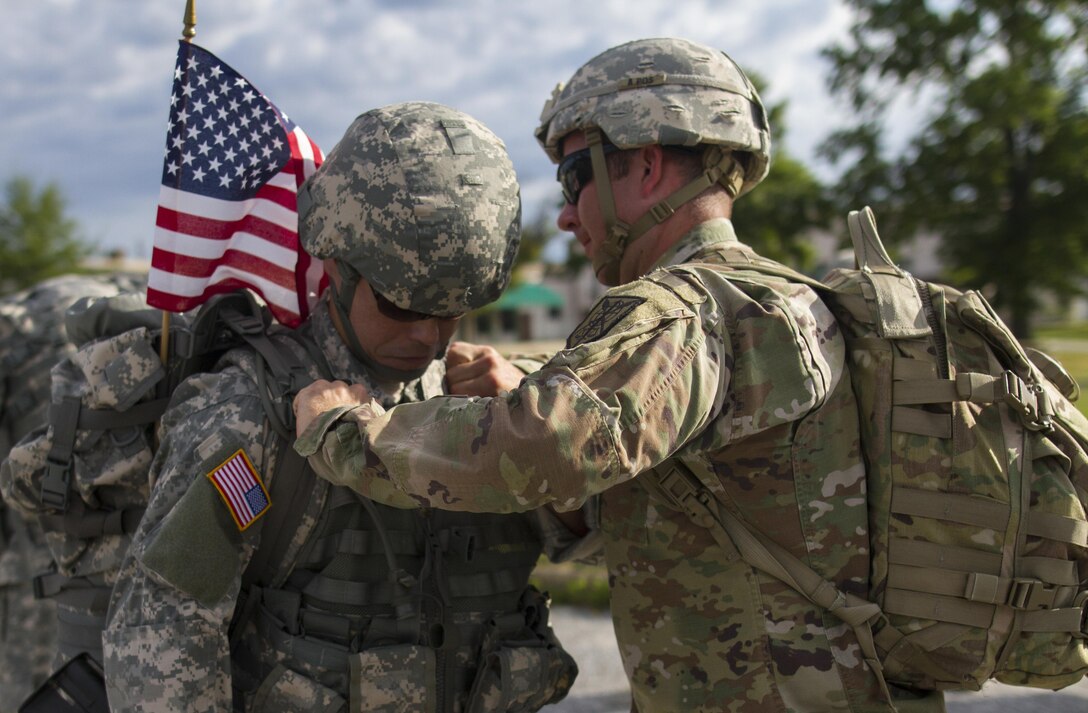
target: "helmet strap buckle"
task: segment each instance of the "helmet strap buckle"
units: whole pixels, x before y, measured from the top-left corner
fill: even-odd
[[[604,275],[605,284],[617,284],[613,279],[618,279],[618,267],[629,238],[629,226],[617,218],[613,193],[603,145],[603,135],[599,127],[588,127],[584,132],[587,146],[590,150],[591,163],[597,188],[597,194],[606,233],[606,239],[599,254],[594,260],[594,266],[599,276]]]

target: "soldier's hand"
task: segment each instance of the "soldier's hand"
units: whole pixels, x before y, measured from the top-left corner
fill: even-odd
[[[448,389],[451,394],[474,396],[496,396],[502,391],[510,391],[517,387],[524,376],[523,372],[514,366],[490,346],[455,341],[449,345],[446,358],[446,376]]]
[[[364,404],[370,400],[369,392],[363,384],[350,384],[340,381],[331,382],[322,380],[317,380],[304,388],[297,394],[293,402],[293,406],[296,418],[296,435],[301,435],[315,418],[332,409],[342,406],[352,406]]]

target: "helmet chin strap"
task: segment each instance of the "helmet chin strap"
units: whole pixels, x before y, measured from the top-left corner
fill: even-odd
[[[338,288],[335,280],[329,280],[329,290],[339,331],[352,355],[380,382],[389,383],[405,383],[419,378],[426,372],[430,365],[411,371],[396,369],[380,363],[369,355],[363,348],[351,323],[350,315],[355,294],[361,275],[351,266],[340,260],[335,261],[340,277],[340,284]],[[436,359],[442,358],[445,352],[444,346],[441,354],[437,355]]]
[[[744,181],[744,169],[732,153],[717,146],[712,146],[703,152],[704,173],[654,205],[631,225],[617,219],[614,198],[603,146],[603,135],[599,127],[589,127],[584,132],[590,156],[602,216],[606,232],[605,240],[593,256],[592,264],[598,279],[603,285],[614,286],[624,281],[621,271],[622,258],[627,247],[641,237],[651,228],[665,221],[681,206],[715,185],[722,185],[731,198],[737,198]]]

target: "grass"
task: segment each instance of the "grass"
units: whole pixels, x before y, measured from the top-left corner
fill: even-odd
[[[1040,327],[1035,330],[1035,337],[1040,340],[1055,339],[1079,339],[1088,340],[1088,322],[1078,322],[1074,323],[1067,323]]]
[[[1082,414],[1088,415],[1088,325],[1077,324],[1070,327],[1041,329],[1037,336],[1039,346],[1051,356],[1060,362],[1081,387],[1082,394],[1075,404]],[[1058,340],[1053,348],[1047,346],[1047,340]],[[1079,347],[1077,342],[1084,342]]]
[[[594,566],[577,563],[554,564],[542,557],[530,580],[537,588],[550,594],[553,603],[602,610],[608,610],[609,595],[606,569],[602,566]]]

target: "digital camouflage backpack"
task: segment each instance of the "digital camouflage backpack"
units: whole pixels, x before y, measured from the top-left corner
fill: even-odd
[[[49,403],[50,371],[54,364],[74,350],[65,334],[64,315],[69,305],[83,295],[107,296],[138,287],[140,278],[123,274],[101,275],[66,275],[52,278],[0,299],[0,459],[5,458],[13,445],[34,428],[44,422]],[[7,713],[50,673],[56,644],[56,615],[52,601],[34,599],[33,578],[47,567],[51,558],[36,520],[25,518],[5,504],[0,505],[0,713]]]
[[[58,607],[60,663],[84,651],[101,660],[101,634],[110,590],[147,502],[151,486],[148,475],[154,448],[154,426],[175,387],[188,375],[213,368],[217,359],[229,349],[244,343],[256,344],[268,373],[261,372],[267,409],[274,423],[281,425],[291,414],[286,389],[299,386],[294,377],[306,370],[290,361],[267,338],[270,317],[247,291],[216,296],[194,312],[174,316],[170,329],[170,355],[165,366],[160,358],[161,312],[147,308],[141,292],[79,301],[67,312],[67,333],[76,350],[52,369],[52,398],[45,422],[14,447],[0,470],[0,484],[5,500],[41,523],[54,563],[53,571],[35,578],[37,596],[55,598]]]
[[[1070,402],[1078,397],[1078,385],[1054,359],[1020,344],[980,294],[918,280],[894,265],[881,243],[869,208],[848,217],[858,268],[833,270],[821,284],[772,262],[747,264],[743,268],[812,284],[832,310],[846,341],[849,371],[858,403],[867,488],[871,566],[868,601],[846,594],[743,520],[743,513],[702,484],[713,482],[697,463],[672,459],[656,469],[652,484],[657,495],[707,527],[728,551],[738,551],[746,562],[780,579],[853,627],[869,665],[889,683],[922,690],[978,689],[990,678],[1009,684],[1057,689],[1079,682],[1088,670],[1088,422]]]

